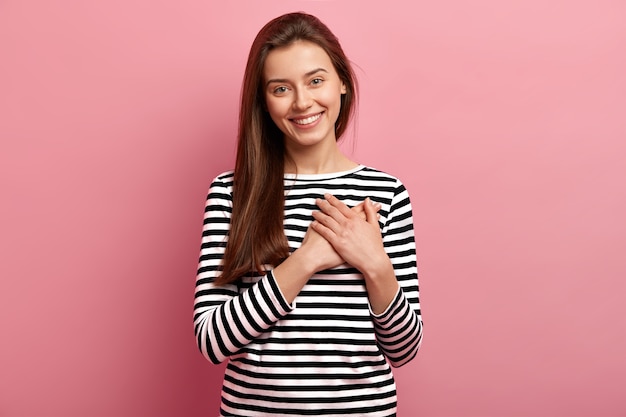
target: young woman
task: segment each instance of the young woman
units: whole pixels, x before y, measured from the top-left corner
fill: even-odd
[[[244,77],[241,102],[237,156],[234,170],[218,176],[212,183],[207,200],[195,297],[194,323],[198,346],[203,355],[214,364],[229,359],[224,378],[220,411],[222,416],[395,416],[397,403],[395,384],[390,367],[404,365],[416,355],[422,336],[412,215],[408,192],[399,180],[390,175],[354,162],[341,153],[336,140],[343,134],[354,111],[357,79],[336,37],[315,16],[293,12],[270,21],[258,34],[251,48]]]

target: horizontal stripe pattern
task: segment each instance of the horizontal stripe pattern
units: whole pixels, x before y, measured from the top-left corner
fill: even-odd
[[[349,206],[355,206],[368,197],[382,205],[379,222],[385,249],[392,262],[400,288],[392,302],[382,314],[374,316],[369,304],[362,274],[348,264],[314,274],[292,304],[287,303],[277,285],[271,267],[267,266],[265,275],[251,274],[229,285],[217,286],[213,282],[220,273],[221,261],[226,245],[232,208],[232,171],[215,177],[207,198],[195,294],[194,323],[198,348],[209,361],[216,363],[229,359],[224,378],[220,413],[225,416],[346,416],[350,415],[393,416],[396,412],[396,390],[391,368],[404,365],[416,355],[422,340],[422,327],[411,204],[407,190],[397,178],[372,168],[361,166],[352,170],[337,174],[285,176],[285,232],[292,252],[299,248],[317,207],[314,200],[330,192]]]

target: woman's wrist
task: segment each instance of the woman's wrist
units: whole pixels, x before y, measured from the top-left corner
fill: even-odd
[[[395,271],[392,264],[390,259],[386,254],[379,259],[373,259],[369,266],[363,268],[363,274],[366,280],[375,281],[386,280],[390,281],[392,277],[395,282]]]
[[[305,247],[300,247],[289,256],[289,261],[296,263],[305,275],[311,276],[319,270],[317,264],[314,254]]]
[[[364,274],[366,287],[368,292],[368,296],[372,310],[374,314],[380,314],[384,312],[395,296],[398,290],[399,284],[395,275],[395,270],[394,270],[390,260],[388,260],[387,264],[378,269],[373,269]]]

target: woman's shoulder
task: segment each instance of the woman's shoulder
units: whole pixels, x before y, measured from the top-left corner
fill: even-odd
[[[234,170],[227,170],[215,176],[214,181],[230,181],[232,182],[234,175]]]
[[[219,174],[213,178],[210,185],[210,189],[215,192],[215,191],[220,190],[223,192],[232,193],[232,189],[234,174],[234,170],[228,170],[230,171],[225,171]]]
[[[380,181],[399,184],[398,185],[402,184],[402,181],[396,176],[386,171],[369,166],[363,164],[363,168],[357,173],[362,176],[366,178],[370,179],[374,181]]]
[[[234,176],[234,170],[229,170],[221,173],[215,176],[212,181],[213,184],[232,184]]]

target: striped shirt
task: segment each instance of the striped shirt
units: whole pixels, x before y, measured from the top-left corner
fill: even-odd
[[[284,226],[291,253],[298,248],[312,219],[312,212],[318,209],[314,201],[329,192],[352,208],[368,197],[382,205],[379,222],[385,249],[392,262],[400,287],[393,301],[382,314],[376,315],[371,311],[362,273],[347,264],[314,274],[290,305],[282,295],[269,266],[263,275],[253,274],[228,285],[216,286],[213,282],[218,275],[228,233],[232,204],[233,171],[217,176],[210,187],[206,204],[199,267],[196,282],[194,317],[195,332],[199,349],[210,362],[217,363],[229,359],[224,378],[220,411],[222,416],[315,416],[342,417],[350,415],[363,416],[395,416],[397,404],[396,390],[391,368],[404,365],[416,355],[422,339],[422,331],[412,213],[408,192],[399,180],[383,172],[361,165],[351,170],[333,174],[285,175],[285,207]]]

